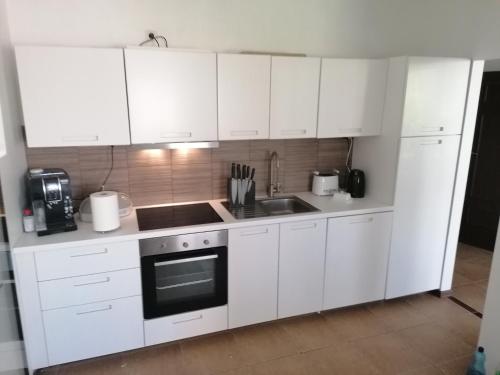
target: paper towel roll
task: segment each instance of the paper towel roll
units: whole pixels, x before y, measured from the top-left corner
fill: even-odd
[[[94,230],[98,232],[105,232],[114,230],[120,227],[119,205],[118,198],[118,193],[113,191],[100,191],[102,192],[97,192],[90,195],[90,199],[93,225]]]

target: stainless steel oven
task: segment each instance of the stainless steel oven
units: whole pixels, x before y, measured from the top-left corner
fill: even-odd
[[[227,304],[227,230],[163,237],[140,240],[141,265],[144,318],[148,319],[223,305]]]

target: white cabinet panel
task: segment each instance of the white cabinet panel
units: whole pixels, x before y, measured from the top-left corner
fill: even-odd
[[[388,276],[386,298],[393,298],[436,289],[440,287],[447,231],[450,213],[450,207],[453,190],[460,136],[446,136],[442,137],[421,137],[401,139],[399,162],[397,175],[394,218]]]
[[[217,54],[218,82],[219,140],[255,139],[269,139],[269,113],[271,57],[263,55],[223,54]]]
[[[80,246],[63,249],[58,249],[36,252],[35,256],[38,280],[40,281],[105,272],[123,269],[140,267],[139,250],[139,246],[138,241],[128,241],[124,242],[118,242],[99,245]]]
[[[125,56],[130,117],[131,138],[133,144],[217,140],[216,54],[207,52],[174,51],[165,49],[133,48],[125,50]]]
[[[132,296],[142,295],[141,286],[141,279],[140,268],[136,268],[112,272],[95,274],[78,277],[65,278],[56,280],[45,281],[39,283],[41,310],[45,310],[114,299]]]
[[[53,147],[103,145],[123,145],[130,144],[123,52],[121,49],[98,48],[36,47],[22,46],[16,48],[16,58],[28,147]]]
[[[54,365],[118,352],[138,348],[144,346],[144,335],[141,297],[138,296],[98,303],[60,309],[51,310],[43,312],[43,317],[46,335],[49,365]]]
[[[318,127],[318,138],[367,136],[380,134],[381,130],[387,78],[388,60],[350,59],[329,59],[323,58],[321,72]]]
[[[273,56],[271,67],[271,96],[270,119],[270,138],[274,139],[295,138],[315,138],[317,130],[317,119],[319,88],[320,66],[320,58],[292,57]]]
[[[408,59],[408,68],[403,123],[402,136],[421,136],[455,134],[461,134],[462,128],[464,109],[467,91],[470,66],[470,60],[462,59],[414,57]]]
[[[391,234],[392,212],[335,218],[328,220],[328,238],[326,254],[324,302],[323,309],[332,309],[384,299]]]
[[[318,220],[314,221],[308,221],[280,224],[279,270],[278,299],[278,318],[282,318],[314,312],[322,311],[324,273],[326,236],[326,220]]]
[[[154,319],[144,321],[145,337],[145,345],[155,345],[167,342],[181,339],[211,333],[228,329],[228,322],[227,305],[218,307],[191,312],[180,314]]]
[[[229,328],[233,328],[277,319],[278,279],[278,258],[279,236],[279,225],[269,225],[229,230],[228,277],[228,304]]]

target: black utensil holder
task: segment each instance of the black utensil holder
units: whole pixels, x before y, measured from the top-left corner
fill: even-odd
[[[243,205],[239,203],[240,200],[238,195],[236,191],[236,201],[234,204],[232,201],[232,178],[228,178],[227,181],[227,200],[231,208],[236,208],[244,206],[244,205],[253,204],[255,203],[255,181],[251,180],[248,182],[251,184],[250,188],[245,194],[245,204]],[[236,188],[237,190],[237,185]]]

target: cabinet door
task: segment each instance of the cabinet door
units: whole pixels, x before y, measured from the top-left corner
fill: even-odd
[[[451,201],[454,183],[460,136],[445,136],[443,137],[427,137],[405,138],[401,140],[399,161],[396,185],[394,218],[386,295],[386,298],[393,298],[436,289],[440,287]]]
[[[411,57],[408,62],[408,70],[402,132],[402,136],[415,136],[461,134],[462,130],[463,116],[468,84],[470,61],[465,59],[455,59]]]
[[[164,49],[132,48],[125,51],[132,144],[217,140],[216,61],[216,53],[204,52],[176,51]]]
[[[318,220],[289,223],[280,225],[279,273],[278,296],[278,318],[282,318],[314,312],[322,311],[326,233],[326,220]]]
[[[49,365],[54,365],[134,349],[144,346],[144,336],[142,308],[142,301],[140,296],[132,297],[60,309],[49,310],[43,312],[43,317],[46,336]]]
[[[326,254],[324,301],[323,309],[332,309],[384,299],[387,274],[387,266],[390,246],[392,217],[392,212],[335,218],[328,220],[328,238]]]
[[[388,60],[346,59],[322,59],[319,107],[318,130],[318,138],[367,136],[380,134],[381,130],[386,87],[388,64]]]
[[[123,53],[122,49],[95,48],[36,47],[16,47],[16,58],[28,147],[52,147],[102,145],[123,145],[130,144]]]
[[[219,121],[219,140],[264,139],[269,138],[269,113],[271,57],[262,55],[218,54],[218,99]]]
[[[317,119],[320,69],[320,58],[287,57],[273,56],[271,67],[271,97],[270,120],[270,138],[274,139],[295,138],[315,138],[317,130]]]
[[[228,304],[229,328],[233,328],[277,319],[278,258],[279,228],[278,224],[268,226],[260,226],[241,229],[234,229],[229,231],[228,276]]]

